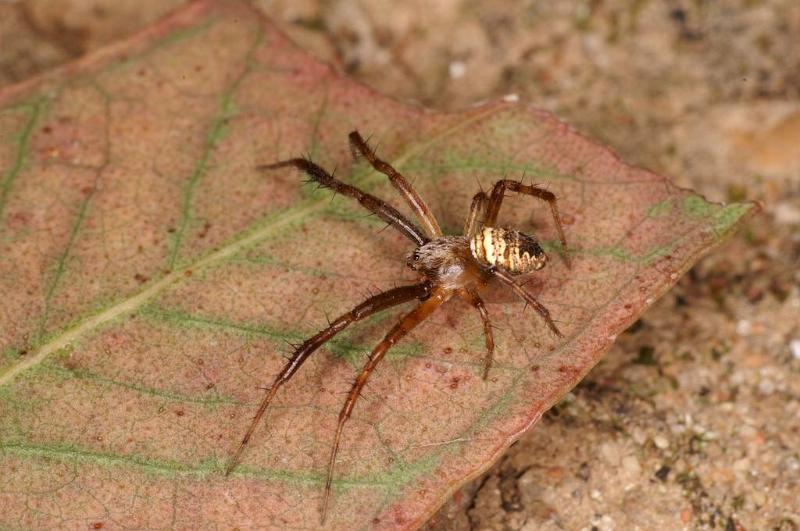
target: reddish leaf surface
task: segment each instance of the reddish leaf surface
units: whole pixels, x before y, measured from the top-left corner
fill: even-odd
[[[451,302],[396,348],[377,371],[344,434],[329,524],[331,528],[410,528],[423,522],[456,487],[485,469],[553,403],[580,380],[621,332],[704,252],[757,210],[752,204],[714,205],[654,174],[627,166],[605,149],[586,140],[548,114],[511,101],[482,105],[459,113],[436,114],[389,99],[340,76],[298,50],[247,6],[203,3],[190,6],[141,35],[52,74],[0,92],[0,291],[3,295],[0,330],[0,526],[82,528],[96,524],[132,527],[316,527],[326,460],[338,410],[363,356],[403,309],[388,312],[348,330],[312,359],[282,392],[233,477],[221,473],[267,384],[279,369],[286,346],[325,325],[325,314],[336,315],[361,301],[368,290],[387,288],[414,279],[403,265],[409,242],[376,223],[348,200],[308,189],[294,171],[260,175],[254,166],[306,152],[344,178],[386,198],[395,197],[384,177],[350,161],[345,136],[354,127],[371,136],[380,153],[412,178],[448,232],[459,232],[472,194],[498,177],[527,175],[560,196],[574,265],[570,272],[556,259],[527,285],[552,311],[567,339],[555,340],[535,313],[509,296],[488,305],[497,328],[496,363],[488,383],[480,379],[484,339],[478,314],[461,302]],[[556,241],[546,208],[516,197],[501,212],[505,222]]]

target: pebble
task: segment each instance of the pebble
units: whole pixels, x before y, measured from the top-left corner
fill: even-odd
[[[600,445],[599,452],[604,461],[608,464],[614,466],[618,466],[620,462],[622,456],[621,455],[620,447],[615,444],[607,442]]]
[[[790,351],[794,359],[800,360],[800,339],[792,339],[789,344]]]
[[[745,336],[749,334],[751,330],[752,326],[750,321],[744,319],[737,322],[736,327],[736,333],[741,336]]]
[[[662,435],[656,435],[653,439],[653,443],[654,443],[656,447],[662,450],[667,449],[669,446],[669,440],[665,437]]]
[[[754,491],[751,496],[753,501],[757,506],[761,507],[765,505],[767,501],[767,497],[764,493],[759,491]]]
[[[592,526],[602,531],[611,531],[615,529],[616,525],[614,521],[611,517],[607,515],[603,515],[602,517],[593,519],[591,522]]]
[[[775,391],[776,387],[772,381],[768,380],[762,380],[758,385],[759,392],[763,395],[771,395]]]
[[[622,467],[629,475],[633,476],[640,475],[641,469],[638,459],[634,455],[629,455],[622,458]]]
[[[671,432],[677,435],[683,434],[686,430],[686,426],[679,424],[671,424],[670,427]]]
[[[466,64],[462,61],[454,61],[449,64],[449,69],[448,67],[450,77],[454,79],[460,79],[465,75],[466,71]]]
[[[774,209],[774,215],[777,223],[786,224],[796,224],[800,223],[800,209],[786,202],[779,202]]]
[[[750,466],[750,461],[747,457],[736,460],[733,465],[734,471],[743,472],[749,470]]]
[[[520,477],[518,481],[520,485],[526,487],[530,485],[535,483],[538,479],[538,471],[533,469],[529,469]]]
[[[750,425],[745,425],[740,428],[739,432],[742,437],[749,438],[755,436],[758,431],[756,428]]]

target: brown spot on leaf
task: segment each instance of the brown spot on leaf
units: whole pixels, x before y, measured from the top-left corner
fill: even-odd
[[[206,221],[201,229],[198,234],[198,238],[205,238],[207,235],[212,225],[210,222]]]

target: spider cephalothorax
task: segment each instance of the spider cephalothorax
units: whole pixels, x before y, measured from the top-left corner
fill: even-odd
[[[227,469],[227,475],[234,469],[259,422],[278,389],[289,380],[312,353],[349,325],[379,311],[414,300],[420,301],[416,307],[402,317],[374,349],[353,384],[340,414],[328,464],[322,511],[324,521],[331,488],[332,477],[342,431],[369,376],[390,348],[450,298],[457,296],[465,300],[479,311],[483,323],[487,354],[484,363],[483,377],[487,377],[491,366],[494,347],[493,334],[488,312],[479,292],[495,277],[507,285],[538,312],[555,335],[562,336],[548,312],[514,277],[521,274],[539,270],[545,266],[547,258],[539,243],[532,237],[518,231],[495,226],[506,190],[533,196],[549,204],[563,251],[566,251],[566,241],[561,224],[555,196],[549,191],[513,180],[504,179],[496,182],[488,195],[482,191],[474,195],[462,236],[445,236],[431,211],[407,180],[390,165],[376,156],[356,130],[349,135],[352,152],[367,159],[376,170],[386,175],[420,220],[422,229],[384,201],[339,180],[308,159],[297,158],[262,166],[261,169],[277,169],[291,166],[307,173],[311,181],[356,200],[364,207],[388,223],[417,245],[408,258],[408,265],[420,275],[420,283],[388,290],[371,297],[335,320],[326,328],[297,346],[288,361],[269,388]]]

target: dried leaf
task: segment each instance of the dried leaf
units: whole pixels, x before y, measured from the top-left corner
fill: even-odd
[[[350,160],[345,135],[355,128],[371,136],[380,153],[413,180],[448,232],[460,232],[472,193],[502,176],[521,177],[546,185],[559,196],[573,259],[572,271],[555,259],[527,285],[549,308],[567,339],[554,339],[537,315],[512,298],[489,304],[498,345],[490,382],[481,380],[483,337],[478,313],[461,302],[451,302],[392,351],[372,379],[344,434],[329,525],[333,528],[411,528],[423,522],[456,487],[485,469],[590,369],[619,334],[707,250],[758,209],[752,204],[715,205],[653,174],[629,166],[547,114],[508,100],[450,114],[433,113],[381,96],[310,59],[249,8],[236,3],[195,3],[144,33],[51,74],[0,92],[0,291],[4,296],[0,321],[0,526],[32,528],[83,528],[105,523],[130,527],[272,526],[279,529],[317,526],[324,470],[338,410],[363,357],[404,309],[392,310],[352,327],[315,355],[282,392],[233,477],[221,472],[289,346],[364,299],[367,292],[413,281],[403,262],[410,244],[346,199],[303,186],[296,172],[258,173],[254,166],[305,153],[343,178],[401,205],[384,177]],[[501,212],[505,223],[537,234],[553,249],[556,238],[546,207],[515,197]]]

